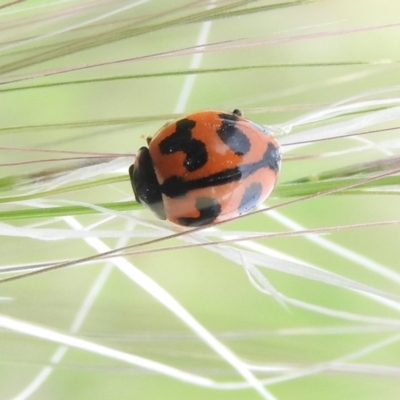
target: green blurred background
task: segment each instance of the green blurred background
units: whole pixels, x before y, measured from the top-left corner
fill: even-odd
[[[242,109],[247,117],[263,124],[277,124],[346,98],[398,84],[399,3],[395,0],[325,0],[311,2],[215,1],[215,14],[204,15],[209,1],[164,1],[131,2],[115,1],[24,2],[0,8],[1,41],[0,46],[0,147],[132,154],[175,113],[207,109]],[[255,290],[240,266],[213,252],[209,247],[127,256],[128,260],[164,287],[203,325],[248,364],[276,367],[277,371],[256,373],[260,379],[279,376],[279,368],[304,369],[345,356],[391,337],[399,327],[330,317],[291,306],[286,309],[274,299]],[[116,270],[112,270],[77,334],[85,339],[180,368],[222,383],[243,381],[237,373],[156,300]],[[28,399],[221,399],[225,400],[262,398],[253,390],[215,390],[198,387],[80,350],[70,349],[41,386]],[[106,262],[100,261],[1,285],[0,296],[13,299],[0,304],[1,314],[67,333],[78,311]],[[347,364],[339,362],[337,368],[267,386],[277,399],[398,399],[400,346],[395,342]],[[311,228],[397,219],[400,209],[396,196],[362,196],[325,197],[284,208],[279,212],[306,227]],[[4,329],[0,331],[0,399],[12,399],[22,392],[49,362],[58,345]],[[294,299],[365,316],[398,319],[397,310],[357,294],[272,270],[263,271],[277,290]],[[383,291],[398,293],[399,281],[389,279],[303,238],[294,237],[259,241],[263,245]],[[82,239],[46,240],[17,237],[4,233],[0,240],[1,267],[79,258],[96,254]],[[399,272],[398,226],[336,232],[323,237],[384,266],[395,274]],[[341,157],[284,163],[280,182],[354,163],[382,157],[379,147]],[[96,203],[133,199],[128,179],[122,183],[59,195],[55,199]],[[1,157],[1,176],[16,175],[61,165],[61,161],[38,164],[6,166],[10,163],[57,158],[63,155],[3,150]],[[198,73],[183,110],[176,110],[188,74],[175,74],[190,68],[199,34],[207,19],[212,22],[199,69],[228,69],[209,73]],[[287,229],[267,214],[248,217],[222,226],[223,231],[273,232]],[[140,229],[138,236],[127,243],[137,243],[151,234],[166,236],[169,225],[130,228],[122,218],[115,218],[98,227],[103,230]],[[73,230],[63,219],[40,218],[5,222],[17,227]],[[296,150],[296,154],[311,154],[353,147],[357,142],[346,140],[312,145]],[[396,140],[396,131],[367,136],[371,141]],[[85,227],[101,221],[105,216],[82,216],[76,219]],[[120,245],[119,237],[102,239],[111,249]],[[72,84],[71,81],[107,78],[112,80]],[[132,214],[153,220],[149,211],[144,210]],[[70,82],[70,84],[35,88],[28,86]],[[4,211],[18,208],[13,204],[0,206]],[[122,75],[149,75],[121,80]],[[125,11],[100,18],[124,7]],[[185,243],[174,239],[168,246]],[[245,66],[264,68],[234,69]],[[269,205],[281,202],[272,198]],[[378,127],[395,126],[392,122]]]

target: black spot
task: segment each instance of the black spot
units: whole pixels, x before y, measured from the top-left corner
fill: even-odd
[[[192,137],[192,129],[197,125],[195,121],[187,119],[182,119],[176,122],[176,131],[172,134],[160,142],[159,147],[161,154],[168,155],[180,151],[185,153],[186,157],[183,164],[187,171],[194,171],[200,168],[206,164],[208,159],[208,156],[205,144],[203,142]]]
[[[196,200],[196,207],[200,215],[197,217],[181,217],[177,219],[180,225],[193,227],[197,226],[201,226],[210,224],[220,215],[221,211],[221,207],[219,203],[214,199],[205,197],[201,197]]]
[[[263,155],[262,159],[254,163],[242,164],[237,167],[226,169],[217,173],[202,178],[191,180],[185,180],[182,178],[177,176],[173,176],[165,180],[160,187],[162,193],[172,198],[180,198],[182,197],[192,190],[222,185],[237,181],[243,180],[261,168],[268,168],[277,173],[279,173],[281,156],[279,150],[273,143],[269,143],[267,149]]]
[[[250,141],[246,135],[242,131],[236,127],[236,122],[238,118],[236,114],[219,114],[220,119],[222,120],[222,124],[217,131],[217,133],[221,140],[237,155],[242,156],[249,151],[251,146]]]
[[[273,143],[269,143],[268,146],[266,153],[264,153],[263,159],[265,162],[267,167],[271,169],[275,172],[278,173],[280,169],[281,158],[281,154],[279,150]]]
[[[222,185],[232,182],[240,180],[242,176],[241,168],[235,167],[236,168],[227,169],[217,173],[201,178],[193,180],[185,180],[177,176],[173,176],[165,180],[161,186],[161,192],[172,198],[178,198],[182,197],[187,193],[192,190]]]
[[[252,163],[245,164],[241,164],[239,167],[242,174],[242,178],[244,179],[253,173],[262,168],[268,168],[273,170],[277,175],[280,169],[280,165],[281,155],[279,149],[277,149],[273,143],[269,143],[267,148],[262,157],[259,161]]]
[[[255,207],[259,202],[262,192],[262,187],[261,183],[252,183],[247,187],[243,196],[240,203],[238,210],[239,214],[243,214],[246,213]]]
[[[136,201],[146,205],[161,219],[166,219],[162,197],[160,186],[158,182],[148,148],[142,146],[137,155],[137,159],[134,165],[130,166],[129,173],[132,187],[135,195]]]
[[[162,193],[172,198],[179,198],[184,196],[190,189],[190,183],[193,181],[186,181],[180,177],[176,176],[171,176],[171,177],[167,179],[162,183],[161,188]]]

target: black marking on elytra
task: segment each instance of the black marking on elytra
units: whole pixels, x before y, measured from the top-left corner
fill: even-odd
[[[149,149],[145,147],[142,147],[137,154],[138,159],[137,168],[133,165],[130,166],[129,171],[130,178],[135,197],[137,202],[147,205],[160,219],[166,219],[160,186],[156,176],[153,164],[150,156]]]
[[[179,224],[185,226],[190,226],[194,227],[197,226],[201,226],[210,224],[220,215],[221,211],[221,205],[215,199],[204,197],[200,197],[196,199],[196,208],[199,212],[199,217],[179,217],[178,220]]]
[[[187,194],[189,191],[197,189],[223,185],[232,182],[240,180],[242,176],[242,174],[239,168],[235,167],[236,168],[227,169],[217,173],[202,178],[191,180],[185,180],[178,176],[172,176],[164,181],[161,187],[162,193],[172,198],[180,198]]]
[[[196,124],[195,121],[188,119],[182,119],[176,122],[176,131],[160,142],[159,147],[161,154],[168,155],[180,151],[185,153],[186,157],[183,164],[187,171],[193,172],[205,165],[208,160],[208,156],[205,144],[203,142],[192,137],[192,131]]]
[[[219,118],[220,118],[222,122],[221,126],[217,129],[217,133],[220,139],[237,155],[242,156],[250,151],[251,146],[250,141],[243,131],[237,128],[236,123],[238,119],[238,114],[219,114]]]
[[[271,142],[269,141],[267,149],[264,153],[262,159],[254,163],[244,164],[240,165],[240,171],[241,169],[243,179],[250,175],[259,169],[264,168],[268,168],[273,170],[277,175],[280,169],[281,154],[278,148]]]
[[[280,169],[281,161],[281,154],[279,148],[277,148],[272,142],[268,143],[268,147],[266,153],[264,153],[263,159],[266,163],[268,167],[269,168],[278,174]]]
[[[236,167],[224,170],[219,172],[202,178],[190,180],[185,180],[181,177],[177,176],[172,176],[164,181],[161,186],[161,192],[166,195],[172,198],[180,198],[186,195],[189,191],[204,188],[223,185],[226,184],[244,179],[261,168],[268,168],[272,170],[277,174],[279,172],[281,156],[279,151],[273,143],[269,143],[267,149],[262,158],[262,159],[254,163],[242,164]]]
[[[242,214],[246,213],[252,209],[258,204],[261,197],[262,191],[262,184],[258,182],[253,182],[247,187],[246,187],[244,195],[242,197],[240,204],[238,208],[238,214]]]

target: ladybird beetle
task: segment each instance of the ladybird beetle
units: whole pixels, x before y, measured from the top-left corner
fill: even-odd
[[[269,132],[259,125],[244,118],[239,110],[235,110],[231,113],[216,111],[203,111],[191,114],[167,124],[160,129],[153,138],[148,139],[148,147],[143,147],[139,150],[134,163],[129,169],[130,178],[136,201],[146,205],[161,219],[167,219],[176,224],[186,226],[201,226],[223,221],[248,212],[266,199],[275,185],[280,168],[281,156],[279,145]]]

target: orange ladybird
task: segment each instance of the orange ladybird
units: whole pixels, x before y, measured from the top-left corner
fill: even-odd
[[[202,226],[229,219],[248,212],[261,203],[268,197],[276,183],[281,163],[281,154],[278,144],[271,134],[259,125],[244,118],[239,110],[235,110],[231,113],[216,111],[203,111],[191,114],[167,124],[159,130],[153,138],[148,140],[149,147],[143,147],[139,150],[134,163],[129,170],[132,187],[137,201],[146,205],[160,218],[185,226]]]

